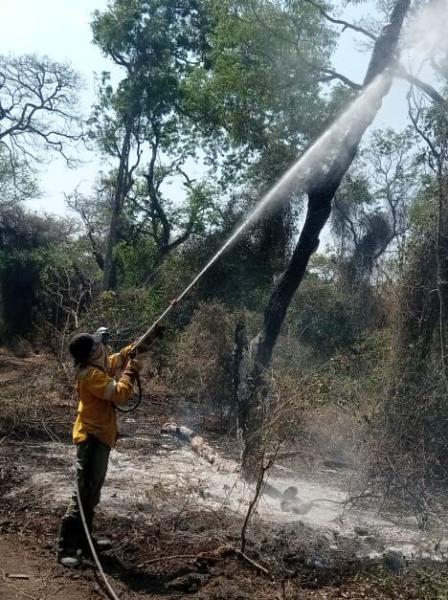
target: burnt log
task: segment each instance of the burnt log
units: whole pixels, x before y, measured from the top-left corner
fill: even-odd
[[[189,428],[185,426],[179,426],[175,423],[166,423],[161,429],[161,435],[170,435],[176,438],[183,443],[189,444],[192,449],[197,455],[206,460],[211,464],[216,463],[216,453],[204,439],[203,437],[196,434]]]

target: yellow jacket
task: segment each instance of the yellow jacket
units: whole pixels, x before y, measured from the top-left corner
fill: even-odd
[[[93,365],[88,366],[80,371],[77,376],[77,389],[79,396],[79,402],[76,419],[73,429],[73,442],[78,443],[85,441],[89,434],[111,447],[115,446],[117,435],[117,427],[115,409],[116,404],[127,403],[133,391],[134,377],[131,371],[125,370],[121,377],[119,373],[127,359],[131,346],[129,346],[109,357],[107,371]]]

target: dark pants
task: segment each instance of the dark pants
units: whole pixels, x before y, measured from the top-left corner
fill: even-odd
[[[92,530],[94,511],[100,500],[101,489],[106,475],[110,450],[109,446],[90,436],[88,440],[77,445],[77,479],[82,505],[89,531]],[[75,488],[65,515],[62,521],[59,538],[59,553],[72,553],[79,549],[84,549],[88,547],[82,522]]]

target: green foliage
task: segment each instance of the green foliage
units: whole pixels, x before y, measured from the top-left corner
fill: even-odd
[[[187,2],[176,0],[135,0],[129,1],[114,0],[104,12],[96,11],[92,24],[95,43],[118,65],[124,68],[125,75],[115,90],[110,83],[109,74],[103,73],[100,100],[94,116],[102,129],[101,138],[106,151],[115,153],[116,135],[124,121],[138,119],[136,135],[151,139],[154,135],[159,136],[162,149],[171,149],[176,146],[179,139],[180,114],[177,108],[182,101],[181,82],[190,69],[190,62],[194,62],[195,55],[202,50],[204,18],[201,3],[191,0]]]
[[[184,1],[174,0],[135,0],[130,3],[116,0],[103,12],[96,11],[92,26],[95,42],[112,61],[123,69],[123,77],[116,87],[111,85],[109,73],[103,73],[98,103],[91,121],[92,131],[104,152],[118,160],[117,172],[112,174],[115,214],[121,222],[121,247],[116,258],[123,257],[123,248],[129,241],[132,246],[142,243],[148,249],[154,245],[155,252],[146,252],[152,259],[139,283],[146,281],[153,270],[175,249],[191,236],[204,230],[213,209],[214,196],[211,186],[188,176],[187,160],[197,156],[198,142],[193,123],[186,109],[183,82],[202,60],[208,23],[204,4],[195,0]],[[171,199],[168,187],[171,182],[184,189]],[[113,240],[114,247],[120,240]]]
[[[211,159],[222,157],[222,148],[230,150],[226,163],[232,178],[249,161],[257,160],[264,155],[269,156],[269,171],[264,171],[264,181],[273,181],[297,155],[298,149],[317,134],[325,117],[325,104],[319,94],[320,89],[319,78],[316,72],[321,67],[327,66],[335,39],[319,13],[309,3],[295,2],[283,4],[269,1],[243,2],[236,0],[214,1],[208,3],[212,24],[208,40],[209,46],[204,64],[191,72],[185,83],[188,110],[208,135],[211,146]]]
[[[149,274],[176,248],[193,235],[215,234],[213,221],[232,199],[229,190],[244,181],[244,194],[256,197],[281,174],[303,148],[321,129],[332,108],[326,109],[327,101],[321,94],[322,70],[330,66],[330,58],[337,36],[316,8],[304,2],[279,3],[261,0],[249,4],[235,0],[217,1],[137,0],[130,2],[115,0],[102,12],[96,11],[92,25],[95,42],[111,60],[122,68],[123,79],[114,87],[107,72],[102,75],[99,100],[92,121],[92,129],[103,150],[121,161],[125,153],[130,188],[117,210],[121,211],[122,229],[131,224],[122,241],[152,247],[147,239],[152,237],[157,249],[152,256]],[[278,254],[284,261],[291,234],[289,216],[280,215],[275,229],[263,222],[257,235],[266,255],[269,245],[279,247]],[[208,181],[194,180],[189,174],[191,157],[211,167]],[[184,189],[172,199],[166,184],[180,182]],[[123,145],[129,132],[131,136],[130,149]],[[263,255],[258,257],[258,263],[268,262]],[[277,268],[284,268],[277,255]],[[124,255],[122,243],[117,257]],[[273,274],[267,264],[268,279]],[[220,185],[218,198],[216,184]]]
[[[82,317],[79,324],[79,328],[88,331],[93,331],[102,326],[107,326],[111,333],[113,346],[120,347],[135,340],[144,333],[156,316],[147,291],[143,289],[131,289],[116,292],[108,291],[98,294],[86,313]]]
[[[413,244],[423,237],[427,236],[428,232],[435,231],[437,220],[438,211],[437,192],[437,182],[435,176],[428,174],[420,179],[420,187],[417,192],[409,212],[409,221],[411,233],[411,237],[410,242]]]
[[[373,389],[357,370],[364,359],[354,353],[342,353],[336,355],[322,368],[318,368],[307,373],[300,378],[293,378],[296,386],[300,387],[301,403],[302,407],[316,408],[330,405],[352,410],[367,407],[376,398],[368,395],[373,391],[378,392],[377,388]]]
[[[92,299],[98,278],[98,271],[82,240],[73,239],[72,232],[74,228],[71,221],[49,217],[43,218],[35,214],[25,212],[20,207],[14,206],[0,210],[0,296],[1,304],[0,319],[5,337],[18,335],[31,336],[34,325],[42,328],[52,335],[59,330],[76,327],[79,316]]]
[[[355,342],[357,331],[357,326],[353,318],[353,313],[347,299],[339,292],[332,282],[310,276],[302,285],[297,298],[296,304],[297,308],[294,310],[297,336],[300,340],[312,348],[313,352],[322,357],[328,357],[340,350],[348,348]]]
[[[38,292],[38,306],[41,324],[50,336],[60,331],[66,333],[78,328],[80,320],[98,293],[100,276],[100,272],[91,255],[87,252],[83,240],[75,240],[68,237],[57,245],[53,244],[41,248],[35,253],[38,257],[40,266]]]
[[[157,249],[153,239],[147,236],[139,236],[137,239],[119,243],[115,250],[116,258],[117,275],[120,288],[128,288],[137,287],[145,283],[150,282],[157,256]]]
[[[13,159],[7,153],[7,149],[0,145],[0,189],[1,193],[0,204],[0,209],[10,208],[24,201],[37,197],[38,191],[35,172],[29,163],[17,158]]]

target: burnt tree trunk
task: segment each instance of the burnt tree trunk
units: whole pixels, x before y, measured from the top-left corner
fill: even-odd
[[[247,477],[253,477],[262,453],[264,415],[268,390],[265,377],[265,373],[271,362],[272,354],[287,310],[292,298],[303,278],[310,258],[319,245],[319,236],[331,212],[331,204],[342,178],[349,168],[354,158],[362,136],[375,117],[381,105],[382,100],[390,88],[391,80],[388,74],[377,93],[376,102],[366,107],[362,114],[358,113],[351,129],[346,135],[339,151],[339,155],[325,175],[321,175],[318,181],[312,181],[308,188],[308,204],[306,218],[300,237],[289,264],[272,292],[265,310],[263,328],[258,337],[248,385],[248,391],[244,400],[246,419],[242,425],[245,444],[243,456],[243,469]],[[391,14],[390,21],[384,28],[374,47],[364,82],[364,88],[369,85],[391,65],[394,60],[403,23],[410,6],[410,0],[397,0]]]
[[[234,339],[234,347],[232,359],[232,368],[233,388],[234,404],[238,407],[240,403],[240,393],[242,380],[244,379],[244,375],[241,371],[244,360],[245,353],[247,352],[249,346],[249,342],[244,321],[240,320],[237,324]]]

